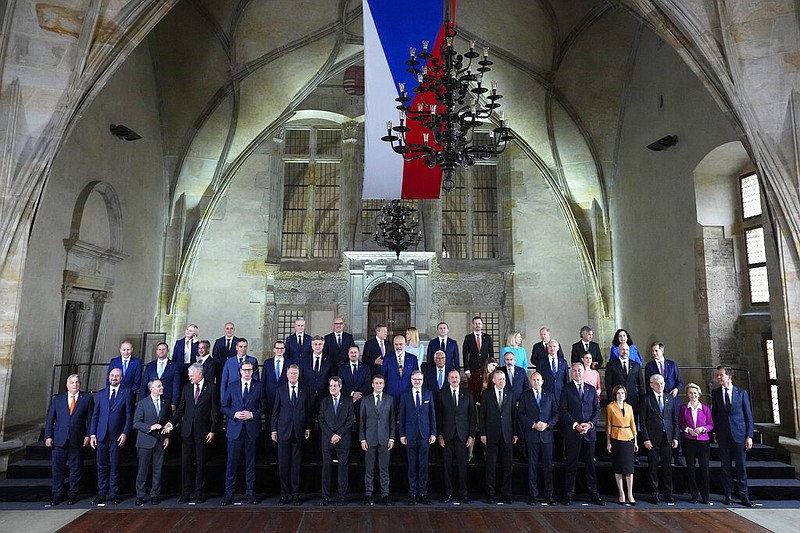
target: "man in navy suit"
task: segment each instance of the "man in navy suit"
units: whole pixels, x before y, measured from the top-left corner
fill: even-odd
[[[664,379],[661,374],[653,374],[649,380],[651,391],[642,397],[641,406],[639,411],[641,424],[639,438],[647,452],[648,462],[649,483],[651,494],[651,504],[660,504],[659,491],[659,462],[661,473],[661,480],[664,491],[664,502],[669,503],[674,503],[672,477],[672,450],[677,448],[679,439],[678,418],[679,404],[671,395],[665,392]],[[609,363],[610,367],[616,360]]]
[[[449,388],[448,377],[449,371],[446,367],[446,356],[443,351],[437,350],[434,355],[432,364],[427,365],[424,380],[425,386],[432,392],[434,403],[438,405],[438,401],[439,391]]]
[[[141,385],[142,373],[142,364],[140,359],[132,356],[133,349],[132,343],[126,340],[121,343],[120,348],[120,356],[111,359],[108,368],[108,374],[114,368],[119,368],[122,372],[122,380],[121,385],[131,391],[134,396],[138,393]]]
[[[167,400],[171,407],[173,413],[176,409],[180,399],[181,383],[180,373],[182,368],[180,364],[175,363],[169,359],[169,346],[165,343],[159,343],[156,348],[156,360],[150,362],[145,366],[144,381],[146,383],[157,379],[162,382],[163,392],[162,396]]]
[[[712,417],[718,445],[723,475],[723,487],[725,491],[725,505],[731,505],[734,487],[732,465],[732,461],[735,462],[737,484],[742,505],[749,507],[754,506],[748,495],[746,468],[746,451],[752,448],[754,428],[753,419],[748,392],[733,385],[734,373],[732,367],[718,366],[716,370],[716,380],[722,386],[712,390]]]
[[[452,501],[454,497],[454,488],[452,478],[453,459],[455,458],[457,467],[459,484],[459,496],[462,503],[469,503],[467,488],[467,450],[474,444],[475,426],[475,415],[474,400],[469,390],[460,386],[461,376],[458,370],[453,369],[448,374],[448,386],[440,391],[440,395],[436,412],[438,442],[444,453],[444,475],[445,495],[444,504]]]
[[[220,377],[216,361],[213,358],[210,353],[210,340],[201,340],[198,344],[198,349],[197,362],[200,362],[203,367],[203,373],[205,378],[214,383],[218,383]]]
[[[511,492],[513,461],[513,446],[518,440],[517,422],[515,418],[516,407],[512,396],[506,388],[506,374],[498,368],[492,375],[492,385],[482,393],[480,410],[482,415],[479,417],[481,441],[486,447],[486,484],[487,502],[491,504],[495,502],[496,494],[496,472],[498,456],[502,459],[503,479],[501,487],[501,496],[503,503],[511,504]]]
[[[178,423],[182,422],[181,428],[182,446],[182,491],[177,503],[183,504],[188,502],[193,491],[196,503],[205,503],[205,494],[204,496],[207,446],[213,442],[218,428],[219,397],[214,382],[204,379],[202,365],[196,362],[187,369],[189,381],[183,388],[179,405],[171,420],[164,428],[165,433],[170,433]]]
[[[461,368],[459,347],[457,342],[453,339],[448,337],[449,331],[448,323],[441,322],[437,325],[438,337],[430,340],[428,344],[426,361],[429,369],[434,365],[434,356],[437,351],[442,351],[445,355],[445,372],[454,369],[460,370]]]
[[[431,500],[427,497],[428,461],[430,446],[436,441],[436,427],[435,408],[431,391],[422,387],[424,378],[421,371],[415,370],[411,375],[412,388],[404,393],[400,401],[398,431],[401,443],[407,447],[409,494],[408,505],[414,505],[419,502],[427,505],[431,504]]]
[[[136,482],[136,505],[142,506],[147,495],[146,488],[148,470],[152,464],[152,478],[150,495],[152,505],[160,504],[161,479],[164,453],[169,444],[169,439],[163,431],[171,416],[170,401],[163,397],[164,386],[160,379],[149,380],[147,386],[150,393],[137,403],[134,415],[133,426],[137,431],[136,449],[138,462]]]
[[[543,327],[539,329],[540,341],[534,344],[531,349],[531,356],[530,360],[531,364],[535,366],[538,360],[546,358],[548,355],[548,351],[547,347],[550,340],[551,330],[547,327]],[[564,355],[559,346],[558,356],[564,359]],[[542,372],[542,369],[537,368],[538,371]]]
[[[676,398],[683,386],[678,365],[675,361],[666,359],[664,353],[664,344],[659,342],[652,342],[650,349],[652,360],[645,365],[645,381],[649,383],[650,377],[655,374],[660,374],[664,377],[665,387],[665,391]],[[684,466],[680,456],[680,438],[679,440],[679,446],[673,450],[672,456],[674,466]]]
[[[552,393],[548,393],[543,390],[543,378],[539,372],[534,372],[530,378],[530,388],[524,391],[521,395],[518,408],[518,421],[523,433],[527,451],[529,490],[529,502],[532,506],[538,503],[538,487],[537,472],[539,459],[541,459],[544,479],[544,502],[550,505],[554,505],[553,492],[553,446],[554,438],[553,429],[559,420],[558,405],[554,398]]]
[[[235,331],[235,325],[231,322],[227,322],[224,326],[224,335],[221,337],[216,339],[211,353],[213,358],[216,363],[218,368],[223,368],[226,360],[230,357],[236,356],[236,345],[239,339],[239,338],[234,335]]]
[[[375,336],[367,340],[364,346],[362,362],[370,367],[371,376],[381,374],[383,359],[391,350],[387,338],[388,334],[388,330],[386,326],[382,324],[378,324],[375,328]]]
[[[469,387],[475,397],[480,397],[482,391],[483,381],[483,370],[486,360],[493,357],[493,349],[491,336],[482,332],[483,324],[482,317],[476,316],[472,320],[472,324],[473,332],[465,336],[462,346],[465,374],[468,380]]]
[[[602,366],[604,360],[598,343],[593,342],[593,331],[588,325],[582,327],[580,331],[580,340],[572,345],[571,352],[571,362],[573,363],[581,361],[583,354],[588,353],[592,353],[592,368],[596,369]]]
[[[130,389],[121,386],[122,372],[119,368],[114,368],[109,373],[108,379],[109,385],[97,393],[90,425],[90,444],[96,451],[98,495],[90,503],[97,505],[104,503],[109,496],[112,504],[119,504],[119,473],[123,447],[131,430],[133,411],[133,400]]]
[[[271,416],[271,437],[273,441],[278,443],[278,459],[280,483],[280,494],[279,505],[290,503],[300,506],[300,473],[302,461],[302,442],[310,437],[312,417],[309,411],[309,394],[307,389],[299,383],[300,372],[298,366],[294,363],[289,366],[286,374],[287,382],[278,387],[275,402]]]
[[[515,365],[515,354],[509,350],[504,355],[505,366],[500,368],[506,373],[506,387],[512,394],[516,405],[517,404],[523,392],[530,387],[526,371],[521,367]]]
[[[91,394],[80,392],[80,378],[76,373],[68,377],[66,383],[67,392],[58,395],[53,398],[49,407],[44,432],[46,446],[52,449],[52,477],[53,497],[50,505],[56,506],[66,499],[69,506],[76,503],[82,477],[83,461],[83,448],[89,445],[90,440],[89,431],[91,417],[94,403]],[[64,481],[66,468],[69,467],[69,493],[65,498]]]
[[[548,353],[546,357],[537,361],[536,366],[543,379],[543,391],[550,393],[558,404],[560,400],[563,388],[569,381],[569,374],[568,365],[566,361],[563,357],[559,357],[560,345],[557,340],[551,339],[548,344]]]
[[[344,506],[349,480],[349,458],[352,440],[353,414],[353,403],[350,398],[342,394],[342,379],[336,375],[329,378],[329,395],[322,399],[318,416],[320,429],[320,444],[323,458],[322,477],[322,493],[320,505],[325,506],[330,502],[330,489],[334,455],[338,463],[338,506]]]
[[[613,388],[618,385],[624,386],[626,390],[626,401],[633,409],[635,418],[637,418],[639,413],[639,402],[640,396],[647,393],[642,379],[641,366],[636,362],[630,359],[629,354],[630,347],[625,343],[621,343],[619,347],[619,357],[613,360],[607,365],[605,375],[605,386],[607,398],[613,398]]]
[[[222,502],[223,506],[233,504],[240,455],[244,452],[245,463],[246,497],[253,506],[259,503],[255,491],[255,478],[256,448],[261,429],[261,419],[265,403],[261,384],[253,379],[254,365],[249,361],[243,361],[240,370],[241,379],[231,384],[221,402],[222,413],[227,416],[227,455],[225,485],[225,494]]]
[[[220,391],[220,397],[224,396],[229,385],[234,382],[240,379],[240,371],[241,364],[245,361],[250,361],[253,365],[253,379],[259,382],[259,368],[257,358],[247,355],[248,341],[244,338],[240,338],[237,343],[236,348],[237,352],[236,356],[232,357],[227,360],[223,369],[219,387]]]
[[[395,411],[399,413],[399,403],[403,393],[411,388],[411,376],[414,371],[420,369],[415,355],[405,351],[406,341],[404,336],[400,335],[396,335],[393,340],[394,349],[395,351],[386,355],[382,369],[382,375],[384,376],[386,384],[386,393],[394,398],[395,407]]]
[[[304,360],[301,366],[301,381],[308,391],[309,395],[309,408],[312,418],[315,419],[318,413],[321,400],[328,395],[329,386],[328,381],[332,373],[330,362],[323,357],[324,338],[320,336],[314,336],[312,340],[312,354]]]
[[[198,351],[198,337],[197,339],[198,327],[194,324],[188,324],[185,329],[184,337],[175,342],[172,355],[172,361],[182,367],[181,372],[181,383],[185,385],[188,381],[188,367],[196,361]]]
[[[362,398],[369,393],[371,385],[371,369],[366,365],[359,363],[359,350],[357,346],[351,346],[348,351],[348,361],[341,364],[338,370],[338,376],[342,379],[341,392],[344,397],[351,399],[355,416],[355,421],[353,431],[357,431],[358,427],[360,412],[360,405]]]
[[[596,426],[600,412],[600,407],[597,393],[593,386],[583,383],[583,367],[581,362],[571,364],[571,382],[564,386],[559,404],[560,412],[560,418],[565,436],[567,466],[566,470],[565,489],[566,494],[565,505],[571,505],[575,489],[575,485],[579,456],[583,456],[587,485],[593,502],[601,506],[605,505],[597,490],[597,481],[595,467],[595,460]]]
[[[286,374],[288,363],[285,357],[285,343],[281,340],[276,340],[273,344],[273,357],[265,360],[263,366],[261,376],[261,381],[263,385],[265,406],[264,411],[266,418],[266,427],[270,429],[272,410],[274,406],[276,394],[279,386],[286,382]],[[265,448],[265,454],[267,463],[274,463],[276,460],[276,446],[271,437],[271,431],[266,431]]]
[[[324,340],[323,356],[330,362],[332,369],[336,370],[340,365],[348,360],[348,351],[351,346],[355,345],[354,339],[350,333],[344,331],[344,320],[340,317],[336,317],[333,322],[333,332],[325,335]]]
[[[312,336],[305,332],[306,323],[304,319],[299,319],[295,321],[295,333],[287,336],[285,341],[286,349],[286,357],[292,365],[293,362],[299,366],[303,363],[304,358],[310,355],[312,351]]]

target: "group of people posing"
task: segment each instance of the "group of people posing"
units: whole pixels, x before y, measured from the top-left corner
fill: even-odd
[[[53,450],[53,504],[77,502],[81,479],[84,446],[97,450],[98,493],[91,503],[119,503],[119,472],[123,448],[133,428],[137,430],[136,505],[160,504],[163,457],[174,431],[181,434],[182,478],[178,503],[206,501],[206,450],[224,424],[228,448],[223,505],[233,504],[240,460],[244,459],[246,501],[256,505],[256,452],[265,418],[267,460],[277,455],[281,504],[301,504],[301,467],[305,445],[314,433],[322,459],[321,505],[346,505],[351,449],[360,448],[364,455],[364,505],[393,504],[389,491],[389,465],[392,454],[404,454],[408,467],[408,505],[428,504],[428,464],[432,446],[441,448],[444,466],[445,502],[468,502],[467,469],[477,437],[484,446],[487,502],[510,502],[514,445],[520,442],[528,461],[529,504],[553,504],[553,450],[566,455],[565,505],[573,503],[579,459],[583,459],[591,501],[602,506],[595,471],[596,429],[601,412],[599,368],[604,360],[588,326],[582,328],[568,364],[558,343],[544,327],[529,359],[516,332],[511,335],[499,361],[495,359],[492,339],[483,330],[483,319],[474,316],[471,330],[459,347],[443,321],[437,325],[438,336],[423,346],[414,328],[389,340],[387,327],[379,324],[360,352],[340,317],[334,320],[332,332],[323,337],[306,334],[304,320],[296,320],[294,334],[273,343],[273,356],[262,363],[247,353],[248,340],[235,336],[235,325],[227,322],[224,335],[212,343],[197,339],[197,327],[190,324],[171,352],[164,342],[156,347],[156,358],[143,367],[127,340],[120,345],[120,355],[109,362],[107,387],[93,395],[81,392],[79,375],[68,376],[66,392],[53,398],[46,418],[45,444]],[[627,330],[617,331],[605,371],[607,448],[611,454],[620,504],[634,505],[633,470],[640,444],[647,452],[652,503],[673,502],[671,473],[673,452],[681,442],[688,464],[692,503],[709,501],[708,465],[710,434],[714,432],[720,447],[726,505],[732,502],[735,475],[742,504],[749,506],[744,454],[752,445],[753,421],[747,392],[732,385],[733,370],[720,366],[715,375],[721,387],[713,391],[711,408],[700,402],[701,388],[693,383],[686,385],[688,404],[679,405],[680,375],[676,362],[664,358],[663,344],[654,343],[645,369]],[[335,464],[339,486],[330,488]],[[539,464],[543,473],[541,497],[538,476]]]

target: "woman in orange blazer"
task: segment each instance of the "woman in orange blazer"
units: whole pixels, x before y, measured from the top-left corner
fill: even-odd
[[[635,454],[639,451],[636,439],[637,432],[632,408],[626,401],[626,388],[622,385],[618,385],[613,388],[610,402],[607,407],[606,431],[607,439],[607,448],[612,458],[612,468],[619,493],[618,502],[622,505],[635,505],[636,501],[633,495],[633,479]],[[623,484],[623,475],[627,486],[627,498]]]

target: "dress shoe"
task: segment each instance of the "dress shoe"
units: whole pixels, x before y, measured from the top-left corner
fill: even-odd
[[[487,504],[491,505],[496,503],[495,499],[491,497],[490,497],[488,498],[487,499]]]
[[[446,496],[442,501],[442,503],[451,503],[453,500],[453,495],[451,494],[447,495]]]
[[[683,459],[682,460],[679,456],[678,459],[677,457],[673,463],[673,466],[680,467],[686,466],[685,465]]]
[[[117,496],[113,496],[112,498],[111,496],[110,503],[113,505],[118,505],[121,503],[121,499]]]
[[[732,505],[733,501],[731,497],[732,496],[726,496],[723,501],[723,504],[726,505]]]
[[[658,495],[652,495],[650,499],[650,503],[654,505],[658,505],[660,502]]]
[[[667,495],[666,497],[665,495],[664,501],[668,504],[674,504],[675,502],[675,500],[673,496],[671,495]]]
[[[710,502],[708,498],[707,497],[703,497],[701,500],[701,503],[706,505],[710,505]]]
[[[151,499],[151,505],[159,505],[161,501],[162,500],[158,497],[154,497],[152,498]]]
[[[199,492],[198,492],[196,496],[195,502],[198,504],[200,504],[205,503],[206,499],[203,493]]]
[[[692,496],[689,502],[692,504],[697,504],[698,502],[698,497],[696,496]]]
[[[91,501],[91,505],[97,505],[104,504],[107,500],[105,496],[97,496]]]
[[[365,496],[363,504],[367,506],[371,506],[374,504],[373,499],[371,496]]]
[[[290,497],[286,496],[281,496],[278,501],[278,506],[279,504],[281,506],[291,502]]]
[[[319,505],[323,507],[328,505],[328,499],[324,497],[323,496],[320,500]]]
[[[177,501],[178,504],[184,504],[188,503],[189,499],[189,495],[184,494],[182,495],[181,495]]]
[[[299,496],[298,495],[294,495],[292,498],[292,504],[295,505],[301,505],[301,501]]]
[[[430,505],[433,503],[432,502],[429,497],[428,498],[426,494],[422,496],[418,496],[418,502],[424,505]]]
[[[407,504],[411,506],[416,505],[417,502],[415,497],[413,496],[409,498]]]
[[[510,496],[504,496],[502,499],[503,503],[506,504],[512,504],[512,500]]]
[[[471,501],[468,496],[467,497],[466,495],[461,498],[461,503],[463,504],[467,504],[471,503]]]
[[[346,503],[344,498],[339,498],[337,502],[337,505],[340,506],[344,506],[345,504]]]
[[[223,506],[233,505],[234,500],[232,496],[227,496],[222,499],[221,504]]]
[[[50,505],[52,506],[56,506],[64,502],[66,498],[62,495],[57,495],[52,498]]]
[[[572,498],[570,497],[566,497],[564,501],[564,505],[567,506],[571,506],[572,504]]]
[[[538,500],[534,497],[528,500],[528,504],[531,505],[536,505],[538,504]]]
[[[549,497],[545,499],[545,503],[549,506],[556,505],[556,501],[551,497]]]
[[[382,501],[382,503],[386,506],[392,506],[393,504],[393,502],[391,498],[387,495],[388,496],[383,496]]]
[[[67,501],[67,505],[75,505],[77,502],[77,498],[73,497],[69,497]]]
[[[591,498],[591,502],[594,503],[599,506],[605,506],[605,501],[598,495],[596,495]]]
[[[246,496],[246,500],[252,505],[257,505],[261,502],[260,501],[255,495],[256,494],[247,494]]]
[[[743,506],[750,507],[750,508],[755,507],[755,504],[747,497],[743,498],[742,497],[741,503]]]
[[[142,498],[137,498],[135,501],[135,505],[138,506],[143,506],[144,504],[144,499]]]

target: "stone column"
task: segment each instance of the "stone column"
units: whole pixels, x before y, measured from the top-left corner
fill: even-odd
[[[359,208],[363,184],[363,165],[361,165],[361,152],[358,140],[363,133],[361,125],[355,121],[349,121],[342,124],[342,161],[340,167],[340,203],[339,210],[340,216],[339,239],[339,246],[341,250],[353,250],[355,245],[355,233],[360,212]]]

